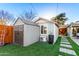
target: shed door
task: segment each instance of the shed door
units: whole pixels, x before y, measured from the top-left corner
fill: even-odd
[[[16,44],[23,45],[23,36],[24,32],[23,34],[24,30],[24,25],[18,25],[14,27],[14,31],[15,41]]]

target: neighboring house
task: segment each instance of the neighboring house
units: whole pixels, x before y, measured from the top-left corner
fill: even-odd
[[[19,18],[18,18],[14,24],[14,43],[17,44],[25,46],[27,46],[36,42],[39,41],[40,33],[40,27],[36,24],[30,21]]]
[[[68,35],[72,37],[76,37],[79,36],[79,21],[78,21],[74,23],[72,23],[70,24],[67,29],[68,33]]]
[[[40,26],[40,38],[44,38],[43,39],[43,41],[47,41],[48,39],[48,35],[54,35],[54,42],[56,42],[56,40],[58,37],[58,32],[59,30],[57,25],[53,22],[43,18],[40,18],[34,21],[34,22]],[[41,40],[42,39],[40,39],[40,40]]]

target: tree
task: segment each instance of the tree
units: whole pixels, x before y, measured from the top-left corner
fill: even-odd
[[[32,20],[36,17],[36,13],[35,13],[31,10],[29,11],[25,11],[20,17],[25,20]]]
[[[7,26],[7,24],[11,24],[14,20],[14,19],[13,15],[6,11],[2,10],[0,12],[0,21],[3,21]]]
[[[60,25],[64,25],[65,21],[67,21],[68,18],[67,18],[65,13],[62,13],[60,14],[53,18],[55,19],[52,19]]]

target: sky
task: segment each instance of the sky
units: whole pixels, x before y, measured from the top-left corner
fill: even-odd
[[[66,23],[68,23],[68,24],[75,21],[79,21],[79,12],[78,14],[79,10],[79,4],[77,3],[57,3],[59,4],[55,3],[31,3],[33,4],[29,3],[0,3],[0,10],[4,10],[7,11],[12,14],[16,17],[17,17],[22,14],[26,11],[32,10],[33,12],[37,14],[38,18],[39,17],[45,18],[49,20],[50,18],[54,17],[59,14],[65,12],[67,17],[68,17],[68,19]]]

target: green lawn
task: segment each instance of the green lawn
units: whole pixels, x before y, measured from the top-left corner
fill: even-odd
[[[52,51],[54,56],[58,56],[60,52],[59,49],[60,49],[61,37],[58,37],[57,41],[56,42],[53,46],[53,47]]]
[[[24,47],[17,45],[7,45],[0,47],[0,55],[5,56],[9,55],[9,56],[13,55],[11,56],[49,56],[58,55],[59,53],[59,49],[61,38],[59,36],[55,44],[53,45],[54,44],[50,44],[42,42],[38,42],[26,47]]]
[[[68,40],[72,46],[72,47],[78,56],[79,56],[79,45],[78,45],[69,37],[67,37]]]

